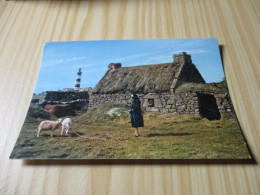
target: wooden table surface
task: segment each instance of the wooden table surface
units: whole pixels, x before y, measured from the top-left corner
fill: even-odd
[[[1,134],[0,139],[0,194],[164,194],[260,194],[260,171],[258,163],[260,159],[260,56],[260,0],[139,0],[118,0],[66,1],[8,1],[0,0],[0,130]],[[145,164],[133,162],[127,163],[116,163],[106,162],[102,164],[88,161],[33,161],[9,160],[8,158],[20,131],[34,90],[40,65],[44,41],[108,40],[121,39],[189,38],[207,38],[214,37],[219,38],[219,44],[223,46],[223,62],[231,95],[239,120],[257,163],[253,164],[165,164],[155,163]]]

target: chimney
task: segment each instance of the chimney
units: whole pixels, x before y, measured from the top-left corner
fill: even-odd
[[[176,55],[173,55],[174,62],[173,60],[173,62],[177,64],[190,63],[192,63],[191,56],[189,55],[185,52],[182,52]]]
[[[112,72],[119,68],[121,68],[122,64],[121,66],[121,63],[110,63],[108,66],[108,71],[112,71]]]

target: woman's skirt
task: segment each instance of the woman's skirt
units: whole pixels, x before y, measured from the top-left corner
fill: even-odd
[[[130,113],[131,125],[131,126],[135,128],[139,127],[143,127],[144,126],[143,121],[143,117],[141,113]]]

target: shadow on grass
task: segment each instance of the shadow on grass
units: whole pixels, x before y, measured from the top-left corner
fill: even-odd
[[[78,134],[78,135],[77,135],[76,134],[72,132],[71,134],[70,132],[70,136],[73,137],[78,137],[78,136],[79,135],[82,136],[86,134],[79,132],[75,132]]]
[[[52,135],[48,134],[43,134],[38,137],[43,137],[52,138],[60,137],[60,135],[57,135],[53,134],[53,137],[50,136]]]
[[[192,135],[192,133],[164,133],[166,134],[152,133],[154,134],[150,134],[145,137],[149,137],[164,136],[183,136]]]

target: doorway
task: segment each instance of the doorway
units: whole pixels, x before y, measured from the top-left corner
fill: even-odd
[[[201,94],[197,93],[198,100],[199,104],[200,115],[203,117],[208,119],[209,120],[220,120],[221,118],[220,112],[219,112],[215,97],[214,96],[214,95],[205,94]]]

